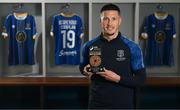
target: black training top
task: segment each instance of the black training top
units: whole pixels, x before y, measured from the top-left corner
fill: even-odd
[[[91,108],[133,108],[134,106],[134,91],[135,87],[143,85],[145,80],[145,69],[143,61],[143,58],[141,50],[137,44],[132,41],[129,40],[124,36],[119,33],[117,37],[111,41],[107,41],[107,40],[103,38],[102,34],[96,38],[86,43],[83,48],[83,60],[80,65],[80,70],[83,74],[83,69],[88,63],[89,65],[89,48],[92,46],[97,46],[101,47],[102,66],[109,70],[113,71],[121,76],[121,80],[117,83],[110,81],[106,80],[106,79],[99,75],[95,74],[92,75],[91,80],[90,94],[89,101],[90,101],[89,106]]]

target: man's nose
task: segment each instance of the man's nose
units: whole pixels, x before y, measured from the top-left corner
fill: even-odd
[[[108,25],[111,25],[112,24],[112,20],[110,18],[108,21]]]

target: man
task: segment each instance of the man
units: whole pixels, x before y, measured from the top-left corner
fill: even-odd
[[[87,42],[84,46],[83,51],[83,60],[80,66],[80,71],[91,79],[90,93],[89,100],[89,108],[101,109],[105,109],[110,108],[110,109],[117,108],[134,108],[134,95],[135,97],[134,91],[135,87],[143,85],[145,80],[145,69],[141,50],[138,45],[133,42],[129,40],[123,35],[119,32],[119,28],[121,24],[122,18],[121,19],[120,9],[116,5],[112,4],[108,4],[103,6],[101,10],[101,15],[100,22],[102,30],[102,33],[97,37],[91,41]],[[101,57],[100,61],[104,71],[92,72],[88,70],[91,66],[89,61],[90,55],[89,57],[90,48],[95,45],[100,47],[101,53]]]

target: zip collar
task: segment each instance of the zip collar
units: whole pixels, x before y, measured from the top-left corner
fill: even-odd
[[[113,39],[109,41],[108,40],[104,38],[103,33],[101,33],[99,37],[100,37],[101,40],[107,42],[111,42],[115,41],[119,39],[120,36],[121,38],[121,32],[119,32],[116,38]]]

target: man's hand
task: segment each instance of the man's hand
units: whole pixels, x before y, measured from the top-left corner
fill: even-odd
[[[121,77],[117,74],[110,70],[108,70],[104,68],[104,72],[101,72],[95,73],[101,75],[103,77],[108,80],[113,81],[117,83],[120,81]]]
[[[93,74],[92,72],[88,72],[87,69],[88,68],[91,66],[89,64],[85,66],[83,71],[84,75],[88,76],[90,79]]]

